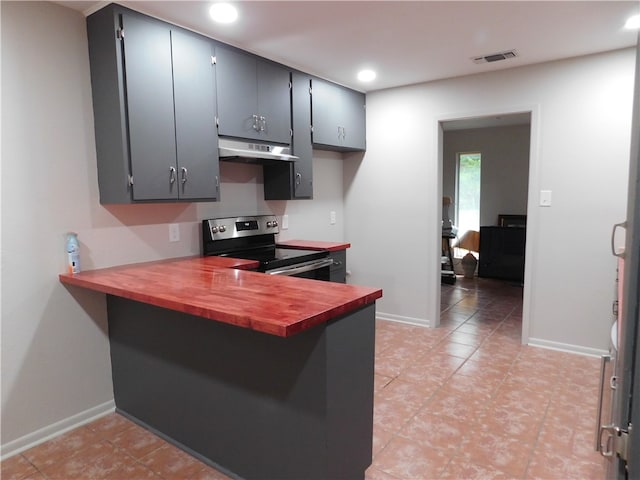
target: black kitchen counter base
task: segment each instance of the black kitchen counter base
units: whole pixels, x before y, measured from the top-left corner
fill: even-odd
[[[208,320],[204,318],[109,295],[108,300],[109,331],[115,402],[119,412],[160,433],[178,446],[240,478],[254,479],[362,479],[372,459],[373,396],[375,324],[375,305],[370,305],[288,338],[283,338]]]

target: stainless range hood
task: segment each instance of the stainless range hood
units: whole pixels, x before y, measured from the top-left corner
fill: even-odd
[[[219,138],[219,159],[222,161],[233,161],[237,162],[266,164],[273,163],[292,162],[298,160],[298,157],[290,154],[291,150],[289,146],[285,146],[279,145],[225,138]]]

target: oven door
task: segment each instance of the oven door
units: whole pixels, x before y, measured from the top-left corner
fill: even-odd
[[[274,269],[264,271],[264,273],[271,275],[280,275],[291,276],[314,279],[318,280],[329,281],[330,277],[330,268],[333,263],[333,259],[327,258],[323,258],[321,259],[309,261]]]

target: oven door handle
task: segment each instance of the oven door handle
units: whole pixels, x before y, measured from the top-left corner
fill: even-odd
[[[291,276],[330,266],[334,264],[333,259],[321,259],[300,264],[285,268],[280,269],[268,270],[264,272],[270,275],[282,275]]]

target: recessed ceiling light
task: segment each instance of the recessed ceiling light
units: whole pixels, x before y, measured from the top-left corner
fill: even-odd
[[[625,28],[630,29],[639,29],[640,27],[640,15],[634,15],[627,20],[625,24]]]
[[[359,72],[357,76],[358,80],[362,81],[363,82],[368,82],[373,81],[376,77],[376,73],[372,70],[363,70]]]
[[[232,5],[228,3],[216,3],[211,6],[209,11],[211,18],[215,21],[219,23],[232,23],[237,19],[238,15],[237,9]]]

